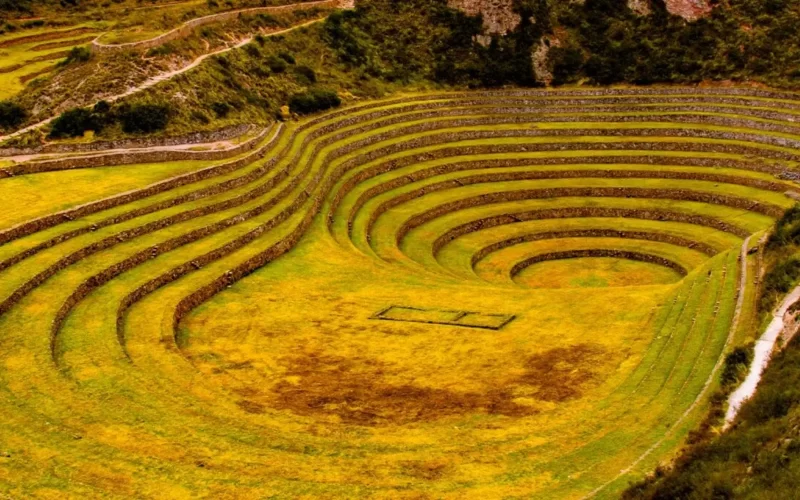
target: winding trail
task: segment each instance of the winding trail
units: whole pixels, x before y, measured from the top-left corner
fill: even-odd
[[[189,20],[178,27],[149,39],[125,43],[100,43],[103,33],[92,41],[92,51],[120,51],[132,49],[146,49],[161,45],[187,36],[196,28],[214,23],[223,22],[240,16],[244,14],[252,14],[268,12],[278,13],[287,11],[292,12],[326,5],[330,6],[336,0],[320,0],[311,2],[301,2],[290,4],[249,8],[221,12],[200,17]]]
[[[166,81],[191,70],[200,65],[203,61],[209,57],[217,55],[236,49],[243,47],[252,41],[255,37],[249,37],[240,41],[235,44],[213,52],[207,53],[199,56],[187,65],[172,71],[162,73],[149,79],[137,86],[131,88],[122,93],[104,98],[107,102],[114,102],[154,86],[159,83]],[[41,128],[52,122],[58,116],[56,115],[16,131],[0,137],[0,143],[7,140],[37,129]],[[266,37],[281,35],[294,30],[303,28],[326,19],[326,16],[316,19],[281,30],[262,35]]]
[[[723,362],[724,357],[720,356],[700,392],[692,403],[680,417],[672,424],[664,435],[633,462],[613,478],[581,498],[586,499],[594,497],[607,487],[629,473],[661,445],[697,406],[705,396]],[[738,327],[744,302],[744,288],[747,282],[747,252],[752,235],[746,238],[742,244],[739,258],[741,269],[738,294],[734,314],[728,336],[722,350],[723,354],[728,347]],[[800,298],[800,286],[794,290]]]
[[[762,336],[756,341],[754,349],[754,356],[747,376],[740,386],[731,394],[728,401],[729,405],[725,418],[725,429],[729,428],[736,416],[742,404],[748,400],[755,392],[765,369],[769,362],[777,340],[785,328],[784,316],[790,307],[800,299],[800,285],[797,285],[784,299],[780,305],[773,313],[773,318]]]

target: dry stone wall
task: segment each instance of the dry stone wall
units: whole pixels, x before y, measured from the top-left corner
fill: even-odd
[[[672,269],[682,276],[686,276],[688,272],[682,265],[663,257],[646,253],[630,251],[610,249],[584,249],[545,253],[531,257],[513,266],[510,273],[512,277],[517,275],[526,268],[537,263],[553,260],[559,260],[575,258],[596,257],[605,257],[625,259],[655,264]]]
[[[729,222],[711,217],[664,210],[648,209],[635,209],[589,206],[591,207],[572,207],[552,209],[542,209],[504,214],[482,218],[451,228],[436,239],[433,244],[434,255],[438,253],[442,248],[454,240],[467,234],[477,231],[505,225],[528,221],[554,219],[581,218],[625,218],[655,221],[677,222],[703,226],[745,238],[750,234],[747,230]],[[484,256],[479,253],[473,259],[473,265]]]
[[[226,159],[252,150],[269,135],[269,129],[263,129],[260,133],[238,145],[225,149],[202,151],[183,150],[129,151],[97,155],[72,157],[49,160],[33,161],[7,167],[0,171],[0,177],[74,169],[104,167],[149,163],[155,163],[175,161],[188,161],[192,160],[203,161]]]
[[[153,137],[117,140],[113,141],[95,141],[88,143],[71,144],[55,143],[46,144],[35,148],[0,148],[0,157],[7,156],[88,152],[118,149],[131,149],[157,147],[208,143],[228,140],[242,136],[253,129],[255,125],[241,124],[210,131],[202,131],[180,136],[166,137]]]

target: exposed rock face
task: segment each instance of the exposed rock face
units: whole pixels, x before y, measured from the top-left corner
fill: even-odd
[[[706,15],[711,11],[710,0],[664,0],[668,11],[673,14],[678,15],[688,20],[694,20]]]
[[[560,39],[554,37],[546,36],[541,39],[539,44],[535,46],[532,55],[532,64],[536,80],[549,86],[553,80],[552,69],[548,57],[551,47],[561,47]]]
[[[511,31],[517,27],[521,21],[520,17],[513,9],[513,0],[448,0],[448,7],[459,9],[472,16],[481,14],[483,18],[484,33],[488,35],[503,35]]]
[[[646,15],[650,13],[650,5],[648,0],[628,0],[628,6],[631,10],[640,15]]]
[[[485,33],[489,35],[497,34],[501,35],[513,30],[520,22],[520,16],[513,9],[513,0],[448,0],[448,6],[459,9],[470,15],[482,14]],[[669,12],[689,20],[695,20],[708,14],[711,10],[710,0],[665,0],[666,7]],[[628,6],[635,12],[641,15],[648,15],[651,10],[649,0],[628,0]],[[582,0],[571,0],[575,3],[583,3]]]

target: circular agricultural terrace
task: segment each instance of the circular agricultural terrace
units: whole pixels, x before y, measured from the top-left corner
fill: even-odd
[[[21,494],[64,493],[75,496],[349,497],[610,497],[672,453],[704,414],[722,355],[741,338],[740,326],[752,311],[754,276],[748,250],[794,201],[793,169],[800,158],[800,102],[793,95],[746,89],[649,88],[612,90],[514,91],[424,94],[357,105],[280,128],[246,158],[22,224],[1,232],[0,389],[12,406],[0,411],[0,439]]]

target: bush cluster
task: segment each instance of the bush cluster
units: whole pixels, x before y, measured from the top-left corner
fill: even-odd
[[[18,104],[8,100],[6,101],[0,101],[0,129],[7,129],[14,128],[23,123],[27,116],[26,111]]]
[[[165,129],[170,119],[171,111],[170,106],[163,104],[138,104],[136,105],[122,106],[118,113],[119,120],[122,124],[123,131],[127,133],[150,133]]]
[[[164,129],[168,123],[171,113],[169,106],[161,104],[124,104],[114,109],[106,101],[99,101],[91,110],[87,108],[75,108],[65,111],[52,122],[49,138],[60,138],[79,137],[89,130],[100,132],[103,128],[116,122],[121,123],[123,131],[127,133],[149,133]]]
[[[0,0],[0,11],[23,12],[30,12],[31,1],[29,0]]]
[[[294,113],[302,114],[306,114],[329,109],[340,105],[341,101],[337,94],[333,91],[321,89],[313,89],[305,93],[295,94],[290,98],[289,103],[290,110]]]
[[[62,65],[66,65],[74,63],[79,63],[88,61],[91,58],[92,54],[91,50],[87,47],[78,46],[71,49],[67,57],[63,60]]]
[[[84,135],[87,130],[98,132],[102,129],[105,122],[104,117],[85,108],[74,108],[64,112],[53,121],[49,137],[54,138],[79,137]]]
[[[225,102],[218,102],[211,103],[210,108],[215,114],[218,118],[225,118],[228,114],[231,108],[229,104]]]
[[[306,85],[316,83],[317,79],[316,72],[311,68],[307,66],[303,65],[297,65],[294,69],[295,76],[299,83]]]

